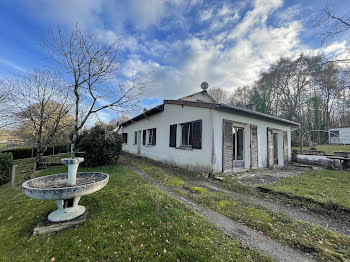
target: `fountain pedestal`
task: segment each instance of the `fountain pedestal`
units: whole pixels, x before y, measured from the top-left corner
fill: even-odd
[[[80,216],[84,213],[86,209],[84,206],[78,205],[79,199],[80,201],[81,196],[79,196],[71,199],[57,200],[56,201],[58,208],[56,211],[51,212],[48,216],[48,220],[53,222],[57,222],[68,221],[76,218]],[[79,164],[84,161],[84,158],[61,158],[61,163],[68,165],[68,173],[67,186],[76,186],[76,177]]]
[[[58,209],[50,213],[47,218],[51,222],[73,222],[84,214],[86,210],[85,206],[78,205],[81,196],[90,194],[103,188],[108,183],[109,175],[101,172],[81,172],[77,173],[79,163],[83,162],[84,158],[65,158],[61,160],[61,162],[68,165],[68,174],[58,174],[40,177],[25,181],[22,185],[22,191],[31,198],[42,200],[56,200]]]

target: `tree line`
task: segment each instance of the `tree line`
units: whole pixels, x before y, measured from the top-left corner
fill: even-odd
[[[254,103],[258,112],[264,113],[300,123],[300,132],[303,133],[310,130],[328,130],[329,128],[350,126],[350,99],[349,72],[340,66],[335,62],[331,62],[320,56],[306,56],[302,54],[297,59],[286,58],[281,58],[276,62],[270,65],[269,69],[261,74],[259,78],[251,85],[242,86],[234,90],[232,94],[220,88],[213,88],[209,93],[219,102],[230,104],[234,106],[243,107],[247,104]],[[312,136],[312,140],[317,143],[325,142],[325,134],[315,132]]]

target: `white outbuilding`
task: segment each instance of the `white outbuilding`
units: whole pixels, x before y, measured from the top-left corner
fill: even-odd
[[[231,172],[235,169],[243,169],[279,166],[287,165],[291,158],[291,129],[299,126],[298,123],[257,112],[253,103],[244,108],[235,107],[217,103],[204,89],[203,91],[175,100],[164,100],[162,104],[151,109],[123,123],[119,133],[123,133],[123,151],[192,170],[215,173],[224,172]]]
[[[350,144],[350,127],[346,127],[348,128],[335,128],[329,129],[329,144]]]

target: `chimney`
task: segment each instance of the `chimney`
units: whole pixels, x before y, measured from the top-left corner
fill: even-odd
[[[256,111],[256,104],[254,103],[250,103],[246,105],[246,109],[253,111]]]

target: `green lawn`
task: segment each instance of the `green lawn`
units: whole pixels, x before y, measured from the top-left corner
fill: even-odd
[[[313,170],[294,177],[285,178],[273,184],[262,186],[262,187],[270,189],[277,192],[287,193],[287,194],[305,198],[314,200],[314,201],[325,204],[334,204],[340,207],[350,209],[350,171],[328,170]]]
[[[316,146],[316,150],[321,151],[325,151],[326,154],[332,154],[335,152],[350,152],[350,145],[340,145],[327,144],[323,145],[318,145]],[[303,147],[303,153],[308,153],[310,149],[310,147]],[[296,149],[299,153],[300,151],[300,147],[294,147],[291,149]]]
[[[135,158],[128,154],[124,154],[122,158],[126,162],[131,163],[148,174],[156,181],[172,188],[178,193],[200,204],[227,216],[236,221],[262,232],[266,235],[282,243],[301,250],[306,250],[316,255],[323,261],[350,261],[350,238],[345,237],[340,235],[300,221],[292,219],[283,214],[277,213],[257,205],[246,202],[232,196],[225,194],[209,191],[201,187],[193,187],[189,181],[190,175],[200,180],[200,175],[179,168],[175,168],[147,159]],[[246,188],[237,188],[242,192]]]
[[[88,207],[89,211],[87,221],[81,226],[69,229],[50,235],[32,236],[32,229],[48,212],[56,209],[55,201],[46,201],[32,200],[23,194],[19,186],[12,190],[9,184],[0,186],[0,261],[168,261],[269,261],[269,259],[257,252],[248,248],[235,239],[226,236],[202,217],[193,212],[182,204],[144,181],[137,175],[121,165],[111,165],[93,169],[82,169],[80,170],[99,171],[110,174],[110,181],[105,188],[93,194],[82,197],[80,203]],[[65,172],[67,167],[59,166],[40,171],[37,175],[44,175]]]

